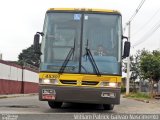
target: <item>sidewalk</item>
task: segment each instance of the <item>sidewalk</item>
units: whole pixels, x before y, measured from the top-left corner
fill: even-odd
[[[10,94],[4,95],[0,95],[0,99],[9,98],[19,97],[30,96],[34,96],[39,94],[37,93],[30,93],[28,94]]]

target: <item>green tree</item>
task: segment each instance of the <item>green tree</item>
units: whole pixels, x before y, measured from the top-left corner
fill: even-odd
[[[34,66],[39,67],[40,59],[40,55],[34,53],[34,48],[32,44],[31,46],[26,49],[22,50],[23,51],[19,54],[18,59],[18,64],[23,65],[26,63],[27,63]]]
[[[140,74],[143,79],[148,79],[150,81],[151,85],[151,95],[153,95],[153,85],[159,81],[160,75],[160,51],[158,51],[156,50],[151,52],[144,50],[141,52],[140,61]]]
[[[144,49],[142,50],[138,50],[134,56],[131,56],[131,73],[132,71],[131,77],[130,79],[133,84],[137,78],[138,80],[138,77],[141,81],[146,79],[150,81],[151,86],[159,80],[160,76],[160,70],[159,72],[160,66],[160,51],[158,51],[156,50],[151,52]],[[154,88],[152,87],[151,87],[152,89]]]
[[[160,51],[154,51],[152,52],[142,52],[140,60],[140,64],[141,74],[144,79],[153,79],[154,81],[158,81],[160,77]]]
[[[131,66],[130,66],[132,74],[131,75],[131,80],[133,80],[133,81],[137,79],[138,78],[143,79],[143,77],[141,73],[140,64],[141,58],[149,53],[150,52],[144,49],[142,50],[138,50],[134,56],[131,56],[131,60],[130,58],[131,62]]]

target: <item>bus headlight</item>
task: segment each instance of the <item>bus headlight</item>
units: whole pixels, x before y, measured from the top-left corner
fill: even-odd
[[[117,83],[104,82],[102,82],[98,85],[101,87],[117,87]]]
[[[58,80],[56,79],[40,79],[39,82],[41,84],[52,84],[57,85],[58,84]]]
[[[101,87],[107,87],[109,84],[109,82],[102,82],[98,85]]]
[[[117,87],[117,83],[109,83],[109,87]]]
[[[43,78],[42,83],[46,84],[50,84],[51,80],[50,82],[50,79],[44,79]]]

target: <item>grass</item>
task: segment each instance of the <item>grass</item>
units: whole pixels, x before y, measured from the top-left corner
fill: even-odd
[[[145,93],[138,92],[136,93],[131,93],[127,95],[124,96],[127,98],[132,98],[142,100],[147,100],[151,99],[151,96],[149,94]]]

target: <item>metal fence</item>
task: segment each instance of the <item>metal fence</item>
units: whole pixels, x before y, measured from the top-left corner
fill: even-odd
[[[152,90],[152,86],[151,83],[148,82],[144,80],[145,81],[140,81],[139,84],[139,91],[142,92],[150,92]],[[158,94],[160,94],[160,79],[159,82],[154,84],[153,89],[153,91],[157,93]]]

